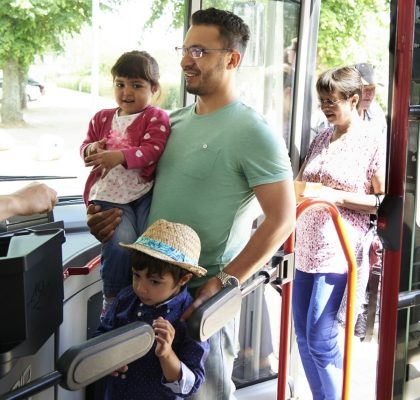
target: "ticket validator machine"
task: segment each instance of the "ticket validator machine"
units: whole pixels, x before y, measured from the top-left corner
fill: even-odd
[[[0,319],[1,323],[0,336],[0,399],[20,399],[39,394],[42,399],[57,398],[57,383],[66,390],[77,391],[109,374],[116,369],[141,357],[149,351],[154,341],[154,332],[150,326],[141,322],[135,322],[100,336],[90,339],[70,348],[57,358],[54,345],[63,317],[63,274],[61,249],[65,239],[64,230],[59,228],[43,229],[27,229],[0,236],[0,305]]]
[[[0,395],[20,387],[37,377],[50,371],[54,365],[54,335],[63,319],[63,280],[61,247],[65,240],[64,232],[61,228],[36,231],[27,229],[4,235],[0,239],[0,391]]]

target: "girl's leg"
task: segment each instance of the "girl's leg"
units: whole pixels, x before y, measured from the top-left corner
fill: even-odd
[[[153,189],[147,193],[143,196],[130,204],[134,212],[136,219],[135,218],[136,223],[137,237],[141,235],[145,231],[147,227],[149,213],[152,199],[152,195]]]
[[[337,400],[341,399],[342,386],[343,362],[341,350],[337,340],[339,332],[338,327],[338,323],[336,318],[346,285],[347,279],[347,274],[331,274],[333,273],[321,274],[316,273],[314,277],[311,300],[309,305],[306,330],[307,344],[309,353],[316,367],[326,400]]]
[[[103,315],[112,303],[113,299],[121,289],[131,284],[131,271],[129,251],[119,245],[120,242],[125,243],[133,243],[137,238],[135,226],[136,217],[132,209],[129,205],[95,201],[96,204],[100,204],[104,210],[107,209],[117,207],[123,210],[121,223],[117,226],[115,231],[110,240],[102,244],[101,255],[101,275],[103,283],[104,306]]]
[[[305,374],[309,384],[314,400],[323,400],[325,399],[321,381],[316,364],[315,363],[309,350],[307,335],[307,326],[314,282],[314,274],[302,272],[297,269],[293,283],[292,300],[292,309],[296,336],[298,347]]]

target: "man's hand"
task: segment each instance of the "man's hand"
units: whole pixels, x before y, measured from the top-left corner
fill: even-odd
[[[208,299],[218,292],[223,288],[221,282],[218,278],[214,277],[208,280],[204,285],[197,289],[195,299],[193,303],[187,308],[181,317],[181,320],[187,320],[196,308],[197,308]]]
[[[116,150],[105,150],[85,157],[85,166],[90,167],[88,166],[93,166],[92,172],[101,171],[101,178],[103,178],[107,175],[110,170],[116,166],[125,162],[125,157],[122,151]]]
[[[95,236],[99,241],[104,242],[108,241],[112,236],[116,228],[121,221],[122,210],[118,208],[113,208],[105,211],[101,211],[101,206],[92,204],[87,207],[87,224],[90,230],[91,234]]]

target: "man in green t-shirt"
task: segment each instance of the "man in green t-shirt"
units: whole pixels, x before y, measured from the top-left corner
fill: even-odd
[[[173,113],[171,117],[171,133],[164,153],[158,165],[149,223],[161,218],[191,226],[198,234],[202,243],[201,265],[208,270],[207,278],[193,281],[189,287],[195,289],[195,301],[183,316],[187,318],[196,307],[227,285],[242,283],[263,266],[293,231],[295,220],[295,201],[291,167],[284,142],[272,132],[262,117],[239,100],[235,91],[235,77],[249,39],[249,29],[242,19],[230,12],[210,8],[194,13],[182,47],[178,48],[182,55],[181,68],[183,69],[187,92],[197,95],[196,103]],[[235,351],[235,321],[210,338],[210,355],[206,363],[206,380],[194,399],[207,400],[232,398],[234,387],[231,376]],[[88,211],[88,223],[93,234],[102,240],[108,240],[119,221],[119,210],[100,211],[92,206]],[[251,237],[252,222],[258,215],[258,203],[266,218]]]

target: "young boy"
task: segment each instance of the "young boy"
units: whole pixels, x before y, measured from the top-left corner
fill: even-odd
[[[201,247],[199,238],[195,231],[186,225],[161,220],[157,220],[132,244],[120,244],[131,251],[133,283],[118,294],[113,304],[105,315],[98,330],[103,333],[139,319],[153,326],[156,337],[156,342],[148,354],[107,377],[105,399],[135,399],[160,400],[185,398],[196,392],[204,380],[204,362],[207,357],[209,347],[207,342],[197,342],[187,335],[185,322],[179,320],[184,311],[194,301],[186,289],[186,283],[195,275],[199,277],[205,275],[207,271],[198,265]]]

